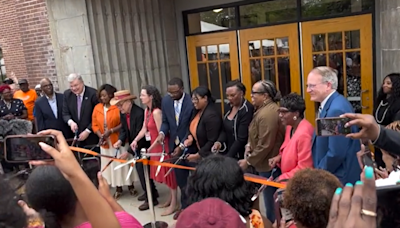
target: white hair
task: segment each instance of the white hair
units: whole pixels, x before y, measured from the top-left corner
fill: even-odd
[[[313,69],[313,71],[317,72],[322,78],[322,82],[325,83],[330,83],[332,87],[332,89],[337,90],[338,84],[338,76],[337,78],[338,71],[330,67],[326,66],[320,66]]]
[[[79,80],[83,82],[83,79],[81,75],[76,73],[71,73],[67,78],[67,80],[69,83],[75,81],[75,80]]]

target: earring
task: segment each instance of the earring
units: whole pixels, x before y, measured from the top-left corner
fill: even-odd
[[[297,120],[297,117],[295,116],[294,115],[293,120]]]

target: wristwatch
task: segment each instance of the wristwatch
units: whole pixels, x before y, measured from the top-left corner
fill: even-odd
[[[179,146],[181,150],[184,150],[186,148],[184,144],[182,143],[180,143]]]

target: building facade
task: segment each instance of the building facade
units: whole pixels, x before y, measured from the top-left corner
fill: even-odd
[[[400,32],[397,28],[400,17],[400,2],[396,0],[248,0],[244,1],[230,0],[83,0],[0,0],[0,12],[5,23],[0,27],[0,47],[3,51],[7,73],[14,71],[18,78],[26,77],[34,83],[40,78],[49,77],[56,82],[61,90],[68,88],[64,78],[73,71],[82,74],[86,83],[95,87],[107,83],[138,93],[142,85],[155,84],[165,93],[167,80],[173,77],[183,77],[187,91],[201,85],[208,86],[223,109],[225,82],[239,78],[249,90],[254,82],[261,79],[273,80],[278,86],[282,93],[296,92],[303,95],[307,102],[306,118],[314,123],[316,105],[310,101],[305,89],[305,83],[308,72],[315,66],[327,65],[337,69],[339,77],[339,91],[349,99],[357,112],[372,113],[375,94],[386,74],[400,71]]]

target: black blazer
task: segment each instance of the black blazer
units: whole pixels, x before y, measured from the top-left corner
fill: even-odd
[[[242,159],[244,158],[245,146],[248,142],[249,126],[254,114],[254,108],[252,104],[248,101],[244,99],[241,106],[238,111],[234,119],[234,123],[233,130],[234,135],[228,136],[225,131],[223,124],[222,129],[219,137],[217,142],[225,143],[225,150],[223,153],[224,155],[229,157]],[[235,140],[232,145],[227,145],[227,137],[231,137]],[[224,117],[224,120],[229,115],[232,109],[229,105],[227,111]]]
[[[208,104],[201,116],[196,130],[197,142],[200,148],[198,152],[201,157],[205,157],[211,154],[211,149],[213,145],[218,139],[222,126],[222,119],[220,114],[213,103]],[[198,110],[194,110],[191,118],[191,122],[199,111]],[[191,147],[196,147],[196,142],[195,139]],[[189,128],[187,135],[191,135]],[[188,136],[184,138],[187,139]],[[190,128],[190,123],[189,127]]]
[[[66,139],[73,138],[74,136],[68,125],[64,122],[62,114],[63,102],[63,94],[59,93],[55,93],[56,102],[57,108],[57,119],[55,116],[51,108],[46,96],[41,97],[36,100],[35,105],[35,117],[37,124],[38,131],[49,129],[53,129],[61,131]]]
[[[373,144],[377,147],[381,149],[396,155],[400,157],[400,153],[398,149],[400,147],[400,143],[399,139],[400,137],[400,133],[396,131],[389,129],[385,129],[385,128],[381,126],[380,129],[380,133],[378,138]]]
[[[124,114],[120,113],[121,128],[119,134],[119,140],[121,140],[123,144],[127,142],[130,144],[136,137],[141,130],[143,125],[144,119],[144,111],[142,108],[138,106],[134,103],[132,103],[132,107],[130,113],[130,128],[128,128],[128,126],[126,118],[126,114]],[[146,149],[150,147],[150,142],[146,141],[144,136],[137,144],[139,152],[140,154],[140,149],[145,148],[147,148]],[[129,146],[128,151],[129,153],[134,154],[131,148]]]
[[[82,99],[82,104],[81,108],[80,119],[78,119],[77,108],[77,96],[69,89],[64,92],[64,98],[62,112],[63,120],[67,123],[71,119],[79,126],[78,133],[80,133],[86,129],[91,131],[92,129],[91,125],[92,121],[92,115],[94,107],[99,103],[97,96],[97,91],[93,88],[85,86],[85,90],[84,95]],[[99,140],[97,135],[92,132],[82,145],[93,145],[97,144]]]

